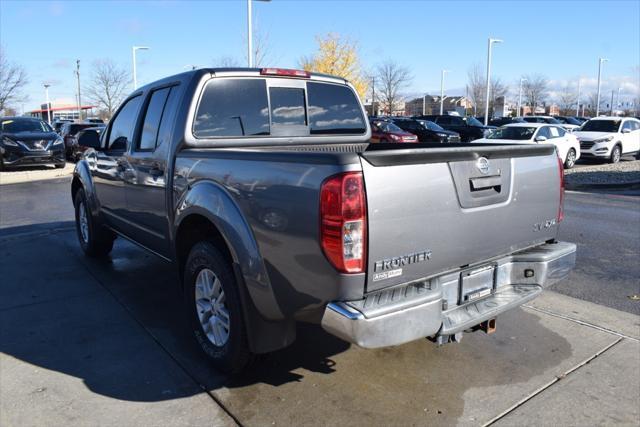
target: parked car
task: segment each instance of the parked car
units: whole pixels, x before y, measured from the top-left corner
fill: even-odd
[[[493,126],[498,127],[513,123],[522,123],[526,122],[521,118],[523,117],[502,117],[500,118],[496,118],[489,121],[489,125]]]
[[[417,136],[402,129],[395,124],[390,120],[385,120],[375,119],[370,122],[371,128],[371,142],[376,143],[418,143],[418,138]]]
[[[425,142],[423,143],[433,142],[442,143],[459,142],[460,140],[459,135],[454,132],[447,131],[434,124],[433,125],[439,128],[438,130],[425,126],[415,119],[407,118],[393,118],[392,121],[398,127],[405,131],[413,134],[417,136],[419,142]]]
[[[97,125],[94,127],[84,128],[77,133],[75,137],[77,142],[75,153],[75,160],[79,160],[87,149],[91,148],[98,148],[100,144],[95,142],[87,143],[87,141],[99,141],[102,133],[106,127],[106,125]]]
[[[297,321],[317,322],[332,335],[365,348],[392,346],[430,336],[439,343],[458,342],[463,332],[471,329],[494,330],[496,316],[536,297],[546,286],[568,275],[575,262],[576,245],[556,241],[563,216],[563,170],[552,145],[502,146],[460,144],[435,150],[415,144],[370,144],[371,131],[357,93],[343,78],[292,70],[196,69],[140,87],[123,102],[96,144],[76,166],[71,185],[79,244],[86,256],[105,257],[119,234],[176,266],[190,329],[204,352],[220,370],[235,372],[244,368],[253,354],[275,351],[294,342]]]
[[[12,166],[32,166],[53,164],[57,168],[63,168],[66,162],[64,152],[64,142],[47,123],[39,119],[23,117],[0,117],[0,170]]]
[[[609,117],[598,117],[588,120],[575,134],[580,142],[581,152],[583,157],[597,158],[609,161],[611,163],[618,163],[622,155],[635,154],[640,159],[640,120],[633,118]]]
[[[62,127],[60,131],[60,136],[63,138],[65,146],[65,153],[68,160],[76,160],[79,154],[77,140],[76,136],[79,131],[83,129],[94,127],[97,125],[93,123],[65,123]]]
[[[65,123],[72,123],[73,121],[74,120],[58,119],[52,123],[52,126],[55,132],[58,133],[59,133],[62,127]]]
[[[584,117],[576,117],[574,118],[581,122],[581,124],[583,124],[589,120],[590,120],[590,118]]]
[[[580,127],[584,122],[574,117],[570,116],[553,116],[553,118],[554,118],[564,125],[571,125],[578,127]],[[577,130],[574,126],[573,130]]]
[[[421,119],[414,119],[424,127],[440,135],[444,140],[444,135],[448,136],[444,142],[453,143],[461,142],[460,135],[456,132],[449,131],[441,127],[435,123],[427,120]]]
[[[465,117],[449,115],[427,115],[425,116],[418,116],[418,118],[431,121],[445,129],[459,134],[462,141],[467,142],[486,136],[492,130],[496,128],[493,126],[485,126],[475,118],[471,117]]]
[[[579,125],[565,123],[551,116],[524,116],[523,119],[525,122],[532,123],[543,123],[557,125],[561,126],[570,132],[580,127]]]
[[[99,118],[88,118],[84,121],[88,123],[100,124],[104,124],[104,120]]]
[[[566,169],[574,168],[576,162],[580,157],[581,150],[578,140],[573,134],[568,132],[561,126],[538,123],[513,123],[497,129],[485,138],[474,141],[474,143],[529,144],[551,144],[555,146],[559,157],[562,161]]]

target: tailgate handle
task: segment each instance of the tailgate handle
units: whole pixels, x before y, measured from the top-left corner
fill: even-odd
[[[483,190],[494,187],[500,187],[502,183],[502,178],[499,174],[494,176],[492,176],[477,178],[471,178],[470,181],[471,187],[471,191],[478,191]]]

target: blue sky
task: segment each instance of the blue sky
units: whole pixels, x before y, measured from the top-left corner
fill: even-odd
[[[542,73],[552,80],[552,89],[575,84],[581,76],[586,93],[595,87],[598,56],[610,58],[604,70],[604,93],[622,87],[623,96],[637,96],[640,89],[640,0],[620,1],[457,1],[313,1],[273,0],[269,3],[254,2],[254,21],[257,31],[268,35],[270,56],[274,65],[296,68],[300,57],[314,53],[317,35],[332,32],[347,36],[358,42],[364,68],[373,69],[381,60],[392,59],[412,69],[414,78],[408,93],[439,92],[440,69],[452,70],[447,76],[447,92],[452,95],[463,93],[469,67],[476,63],[485,67],[487,36],[502,38],[505,42],[494,47],[493,74],[502,78],[515,92],[518,78],[526,73]],[[85,82],[92,62],[108,57],[130,70],[132,45],[150,45],[151,50],[138,53],[138,81],[143,83],[183,71],[186,65],[210,66],[220,57],[235,57],[244,65],[246,45],[246,1],[97,1],[28,1],[2,0],[0,4],[0,42],[9,60],[25,67],[31,80],[25,91],[29,98],[23,107],[28,110],[44,102],[43,81],[51,82],[50,98],[73,100],[75,95],[74,67],[76,59],[80,59]]]

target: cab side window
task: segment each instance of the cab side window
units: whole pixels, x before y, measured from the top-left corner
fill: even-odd
[[[142,98],[141,96],[137,96],[127,101],[125,105],[120,110],[112,123],[110,130],[107,149],[110,151],[122,151],[126,150],[132,140],[134,132],[139,109],[141,104]]]
[[[543,126],[542,128],[541,126],[536,137],[546,137],[547,139],[551,139],[551,134],[548,126]]]
[[[152,151],[156,148],[156,144],[161,121],[164,111],[166,102],[171,88],[169,87],[152,92],[150,100],[146,110],[145,117],[137,149],[139,151]]]
[[[633,121],[625,121],[621,129],[621,131],[625,131],[623,130],[627,129],[630,131],[631,131],[635,130],[633,125],[634,125]]]

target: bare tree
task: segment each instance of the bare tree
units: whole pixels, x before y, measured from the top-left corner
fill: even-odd
[[[523,92],[526,102],[531,108],[532,114],[535,114],[536,107],[543,104],[546,100],[548,95],[548,89],[549,81],[545,76],[538,74],[533,75],[527,75],[523,77],[527,80],[523,85]]]
[[[105,111],[107,118],[111,118],[113,114],[118,106],[126,96],[126,89],[130,81],[129,73],[124,69],[119,67],[112,60],[103,60],[94,62],[91,74],[90,85],[84,90],[88,98],[95,103]]]
[[[577,101],[577,93],[567,84],[565,84],[562,89],[558,96],[558,100],[560,108],[560,113],[563,115],[571,115],[575,110],[575,105]]]
[[[586,108],[584,110],[587,115],[591,117],[595,116],[596,111],[597,99],[597,92],[593,92],[588,95],[586,104]],[[602,111],[605,104],[605,98],[601,93],[600,102],[600,106],[599,110]]]
[[[389,114],[393,113],[394,109],[402,99],[400,92],[410,84],[413,78],[408,68],[402,66],[391,60],[387,60],[377,67],[376,78],[376,82],[378,98],[382,104],[383,110]]]
[[[21,100],[21,90],[27,83],[27,75],[25,70],[20,66],[9,62],[5,55],[3,50],[0,47],[0,113],[6,109],[13,103]]]
[[[477,63],[468,69],[468,76],[467,93],[474,106],[474,115],[477,115],[479,111],[483,111],[485,103],[486,91],[486,74],[481,64]],[[501,97],[505,97],[507,95],[509,88],[499,77],[493,77],[491,80],[490,107],[491,115],[493,111],[495,100]]]
[[[222,55],[224,56],[219,56],[213,59],[212,64],[214,67],[229,68],[233,68],[240,67],[240,64],[237,58],[229,55]]]
[[[256,67],[265,67],[269,66],[274,62],[276,62],[273,57],[268,33],[264,32],[257,25],[253,32],[252,46],[253,66]],[[248,60],[246,52],[243,59]]]

